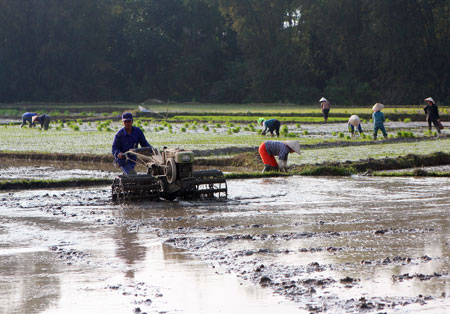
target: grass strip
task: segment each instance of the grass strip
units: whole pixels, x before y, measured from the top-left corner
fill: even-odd
[[[54,188],[77,187],[97,186],[111,184],[112,180],[108,179],[84,178],[78,179],[66,179],[60,180],[26,179],[8,180],[4,180],[0,181],[0,190],[31,189]]]
[[[376,172],[372,174],[373,176],[386,177],[450,177],[450,172],[430,172],[423,169],[418,168],[411,171],[397,172]]]

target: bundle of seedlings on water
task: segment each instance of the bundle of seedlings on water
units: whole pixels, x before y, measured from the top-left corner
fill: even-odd
[[[296,128],[300,128],[300,124],[298,123],[296,123]]]
[[[244,131],[250,132],[248,131],[250,131],[250,128],[248,127],[244,127]]]
[[[285,125],[284,124],[281,128],[280,133],[285,136],[289,133],[288,127]]]
[[[83,123],[82,119],[77,119],[77,123],[80,125],[84,124]]]
[[[344,136],[345,136],[343,132],[339,132],[338,134],[339,138],[344,138]]]
[[[310,133],[306,130],[304,130],[303,133],[304,135],[308,135]]]
[[[408,123],[412,121],[410,118],[405,118],[403,122],[406,123]]]
[[[228,129],[227,132],[228,135],[232,135],[233,133],[232,129]]]
[[[220,123],[216,123],[215,127],[216,125],[216,128],[221,128],[221,124]]]
[[[333,130],[331,134],[333,135],[331,136],[336,136],[338,134],[334,131]]]
[[[239,133],[241,129],[241,127],[234,127],[236,128],[232,128],[232,132],[235,133]]]

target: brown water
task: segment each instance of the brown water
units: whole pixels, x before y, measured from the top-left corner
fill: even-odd
[[[448,216],[450,201],[450,178],[324,178],[292,177],[283,178],[228,181],[229,202],[144,202],[127,205],[111,205],[109,187],[87,189],[22,191],[0,194],[0,313],[132,313],[138,310],[149,313],[293,313],[322,312],[331,313],[374,312],[403,313],[407,312],[450,313],[450,220]]]

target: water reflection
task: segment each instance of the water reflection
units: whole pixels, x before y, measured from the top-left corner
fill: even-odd
[[[57,274],[59,270],[49,257],[47,253],[39,252],[19,254],[15,256],[5,255],[0,252],[0,288],[1,292],[0,301],[0,312],[9,314],[18,313],[38,313],[43,311],[48,308],[58,300],[60,296],[60,280],[58,276],[49,274]]]

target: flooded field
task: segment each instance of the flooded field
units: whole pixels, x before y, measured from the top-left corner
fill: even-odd
[[[110,200],[110,187],[82,189],[17,191],[0,194],[0,313],[262,313],[400,313],[450,313],[450,220],[447,213],[450,203],[450,178],[384,178],[355,176],[348,178],[326,178],[296,177],[228,181],[229,200],[225,202],[142,202],[133,204],[113,205]],[[16,173],[34,170],[17,166]],[[64,170],[46,169],[47,174]],[[113,174],[105,170],[104,176]]]

